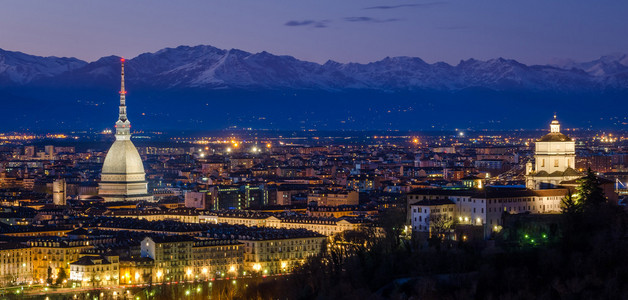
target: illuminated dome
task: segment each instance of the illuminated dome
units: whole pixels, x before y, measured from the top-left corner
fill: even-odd
[[[555,114],[554,118],[550,124],[550,133],[544,136],[537,140],[537,142],[563,142],[570,141],[573,140],[566,135],[561,133],[560,130],[560,124]]]
[[[560,142],[571,141],[572,139],[566,135],[559,132],[557,133],[549,133],[537,140],[537,142],[551,142],[549,141]]]
[[[103,175],[110,174],[132,174],[145,173],[141,158],[134,144],[129,140],[116,140],[108,151],[103,165],[102,172]]]

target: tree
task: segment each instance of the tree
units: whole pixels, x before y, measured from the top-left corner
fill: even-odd
[[[561,204],[562,212],[566,214],[574,214],[579,213],[581,212],[583,208],[583,204],[579,199],[579,198],[573,196],[573,195],[570,189],[568,191],[564,198],[561,199]]]
[[[432,246],[436,246],[440,250],[441,243],[451,234],[451,232],[455,225],[455,222],[453,218],[446,215],[436,214],[431,214],[429,218],[430,234],[429,241]]]
[[[52,272],[53,272],[51,267],[49,266],[47,270],[47,278],[46,282],[50,285],[52,285],[53,281],[52,276]]]
[[[58,285],[62,285],[64,280],[65,280],[68,278],[67,269],[63,268],[59,268],[57,278],[55,284]]]
[[[577,181],[579,184],[576,188],[577,194],[576,198],[576,202],[582,203],[585,207],[598,206],[606,201],[602,188],[600,186],[600,181],[593,171],[589,168],[585,176]]]
[[[382,229],[384,236],[384,246],[389,248],[390,250],[395,249],[400,246],[401,239],[400,238],[402,233],[404,229],[407,214],[406,209],[406,205],[404,204],[397,208],[392,208],[384,210],[379,216],[377,225]]]

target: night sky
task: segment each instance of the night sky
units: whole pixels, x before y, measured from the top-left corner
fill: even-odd
[[[165,47],[205,44],[227,49],[236,48],[251,52],[266,51],[321,63],[330,59],[342,62],[370,62],[389,56],[418,56],[431,63],[441,61],[455,64],[462,59],[512,58],[528,64],[542,64],[565,58],[581,61],[596,59],[602,55],[628,51],[627,29],[628,25],[628,1],[590,0],[549,1],[545,0],[511,1],[385,1],[355,0],[280,1],[276,0],[252,1],[117,1],[101,1],[33,0],[33,1],[4,1],[0,10],[0,48],[45,56],[71,56],[90,61],[106,55],[118,55],[131,58],[143,52],[153,52]]]

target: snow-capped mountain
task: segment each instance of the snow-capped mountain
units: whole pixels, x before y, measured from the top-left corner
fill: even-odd
[[[175,48],[168,48],[152,53],[145,53],[127,61],[127,78],[133,85],[161,89],[179,89],[183,88],[206,89],[297,89],[334,91],[347,89],[406,90],[462,90],[470,88],[485,88],[495,90],[578,91],[590,91],[614,89],[628,90],[628,55],[604,56],[597,60],[581,63],[566,60],[559,64],[529,66],[513,60],[500,58],[483,61],[471,59],[462,61],[455,66],[440,62],[431,64],[414,57],[390,57],[368,64],[328,62],[324,64],[302,61],[290,56],[279,56],[264,52],[254,54],[239,50],[224,50],[209,46],[182,46]],[[0,50],[0,86],[50,85],[75,86],[97,86],[119,80],[119,63],[117,57],[111,56],[89,63],[73,58],[41,57]]]
[[[52,77],[86,66],[88,63],[74,58],[44,57],[34,56],[18,52],[7,51],[0,49],[0,84],[26,84],[34,80],[48,78]]]

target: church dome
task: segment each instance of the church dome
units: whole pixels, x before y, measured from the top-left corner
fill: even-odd
[[[537,142],[564,142],[571,141],[573,140],[566,135],[561,133],[560,130],[560,124],[556,117],[556,115],[554,115],[554,119],[551,121],[550,126],[550,133],[544,136],[537,140]]]
[[[571,141],[572,139],[566,135],[559,132],[552,132],[548,134],[547,134],[536,141],[541,142],[562,142]]]
[[[108,151],[103,165],[102,174],[123,174],[144,173],[144,167],[140,156],[134,144],[129,140],[116,140]]]

